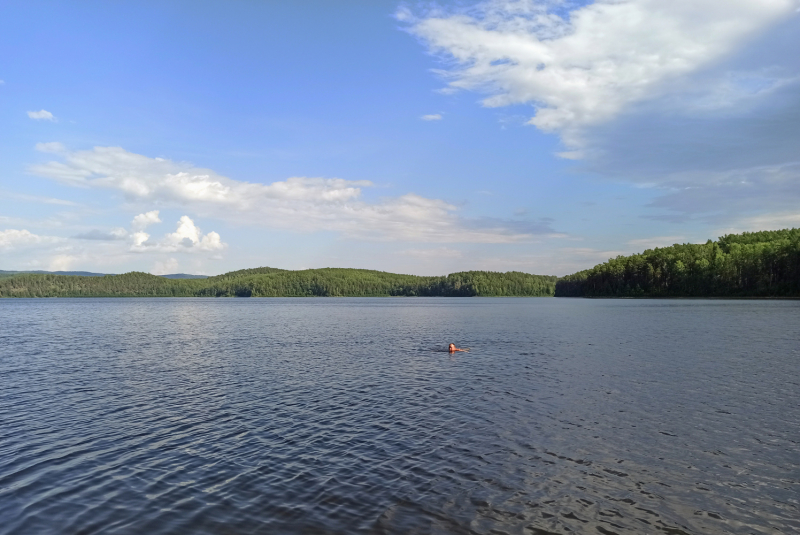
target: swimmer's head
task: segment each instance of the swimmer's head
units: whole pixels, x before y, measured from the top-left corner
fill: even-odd
[[[455,344],[451,343],[449,345],[449,349],[455,349]]]

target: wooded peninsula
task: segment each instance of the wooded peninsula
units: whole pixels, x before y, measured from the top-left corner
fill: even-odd
[[[0,274],[0,297],[358,297],[423,296],[462,297],[480,296],[557,297],[800,297],[800,228],[727,235],[704,244],[676,244],[668,247],[649,249],[640,254],[617,257],[594,267],[562,278],[516,272],[465,271],[444,276],[415,276],[360,269],[330,268],[294,271],[265,267],[241,270],[206,278],[170,278],[135,272],[120,275],[88,276],[6,272]]]
[[[668,247],[649,249],[640,254],[617,257],[594,267],[559,279],[555,289],[555,297],[800,297],[800,229],[790,229],[725,235],[715,242],[709,239],[705,244],[676,244]]]

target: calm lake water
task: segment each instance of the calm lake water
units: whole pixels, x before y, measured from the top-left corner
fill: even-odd
[[[0,300],[0,534],[91,534],[402,533],[639,534],[796,533],[800,528],[800,301],[377,298],[373,299],[79,299]],[[450,342],[473,348],[470,353],[436,352]]]

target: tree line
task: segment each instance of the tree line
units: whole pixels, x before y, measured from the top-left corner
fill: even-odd
[[[555,297],[800,297],[800,228],[724,235],[716,241],[709,240],[704,244],[676,244],[668,247],[649,249],[640,254],[621,256],[591,268],[559,279],[555,291]]]
[[[523,296],[528,297],[553,296],[557,277],[536,275],[517,272],[466,271],[443,276],[426,277],[357,269],[329,268],[294,271],[263,267],[236,271],[204,279],[169,279],[139,272],[99,277],[68,276],[47,274],[21,274],[0,279],[0,297],[313,297],[317,296],[364,297],[391,296]]]
[[[303,297],[326,296],[357,297],[400,296],[506,296],[535,297],[544,296],[569,297],[800,297],[800,229],[781,230],[730,234],[704,244],[676,244],[668,247],[649,249],[639,254],[617,257],[594,267],[562,278],[516,272],[465,271],[444,276],[417,276],[358,269],[330,268],[294,271],[265,267],[240,270],[204,279],[169,279],[139,272],[95,277],[3,272],[0,278],[0,297]]]

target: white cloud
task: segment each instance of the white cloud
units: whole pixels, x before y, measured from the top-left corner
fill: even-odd
[[[76,264],[79,259],[75,255],[61,254],[60,255],[56,255],[50,259],[47,270],[51,271],[70,271]]]
[[[178,222],[178,226],[175,232],[167,235],[162,243],[164,247],[174,247],[176,250],[181,247],[194,248],[203,251],[213,251],[222,249],[226,246],[221,241],[219,234],[213,231],[203,236],[200,230],[188,216],[182,216]]]
[[[156,261],[153,268],[151,272],[156,275],[164,275],[177,273],[179,268],[179,263],[177,259],[173,258],[168,259],[163,261]]]
[[[43,109],[39,111],[28,111],[27,114],[29,118],[36,120],[44,120],[55,121],[56,119],[54,115],[50,112]]]
[[[146,243],[149,239],[150,235],[144,232],[138,231],[140,232],[132,232],[131,237],[132,244],[131,249],[135,251],[143,251],[146,247]]]
[[[65,153],[66,149],[62,143],[58,142],[51,142],[41,143],[42,142],[35,144],[35,149],[41,152],[58,154]]]
[[[411,193],[370,203],[361,199],[362,189],[374,185],[369,180],[353,181],[334,178],[317,178],[295,177],[269,184],[251,183],[233,180],[210,170],[161,158],[152,158],[128,152],[118,147],[96,147],[92,150],[69,152],[60,155],[64,159],[30,167],[30,172],[73,186],[121,191],[129,200],[189,207],[196,213],[235,222],[303,232],[320,231],[333,231],[360,238],[430,242],[460,242],[507,243],[530,239],[535,235],[546,235],[554,233],[547,222],[533,224],[500,220],[460,218],[457,214],[457,207],[443,200],[427,198]]]
[[[123,228],[119,227],[115,227],[110,230],[109,234],[115,238],[113,239],[123,239],[128,235],[127,231]]]
[[[628,105],[659,94],[671,82],[712,64],[743,46],[750,37],[791,15],[797,5],[796,0],[671,0],[599,0],[572,10],[567,17],[558,16],[552,8],[565,6],[561,1],[497,0],[486,2],[471,10],[455,12],[433,11],[419,18],[404,9],[396,16],[410,25],[410,31],[428,45],[432,51],[446,56],[456,67],[440,73],[449,80],[448,90],[476,90],[490,94],[482,103],[490,107],[532,103],[538,110],[530,123],[545,131],[560,133],[566,144],[573,147],[581,146],[583,129],[613,119]],[[730,83],[726,95],[715,97],[714,102],[732,98]],[[582,154],[571,150],[565,156],[575,158]]]
[[[144,213],[135,216],[131,224],[133,231],[139,231],[143,230],[149,225],[161,222],[158,209]]]
[[[182,216],[178,222],[176,232],[165,235],[161,241],[153,243],[149,241],[150,235],[142,231],[133,232],[131,236],[131,252],[212,252],[219,251],[228,246],[223,243],[219,234],[212,231],[204,235],[189,216]],[[135,225],[141,216],[150,216],[151,220],[153,213],[157,219],[158,211],[142,214],[133,220]]]
[[[29,247],[44,244],[51,244],[60,241],[60,238],[49,236],[43,236],[34,234],[25,229],[20,230],[12,229],[0,231],[0,249],[6,250],[11,249],[15,249]]]
[[[442,119],[442,115],[440,114],[429,114],[421,116],[421,119],[425,121],[437,121]]]

